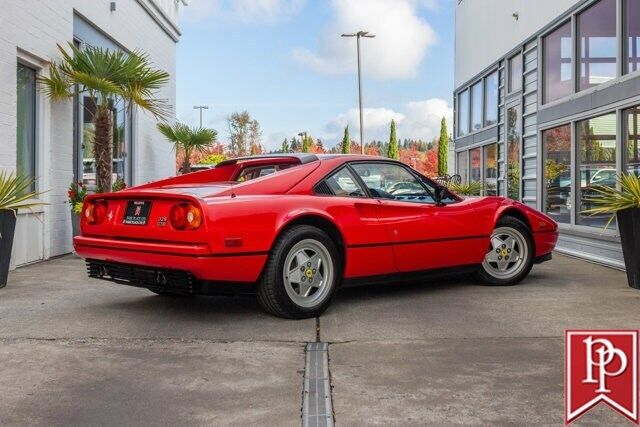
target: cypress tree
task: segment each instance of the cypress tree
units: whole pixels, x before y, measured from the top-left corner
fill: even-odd
[[[342,153],[345,154],[349,154],[350,152],[350,138],[348,126],[346,126],[344,130],[344,134],[342,142]]]
[[[304,138],[303,136],[302,145],[302,152],[307,153],[311,151],[311,148],[313,141],[311,137],[307,135],[306,134]]]
[[[447,174],[448,170],[447,159],[448,161],[448,145],[449,139],[447,127],[445,117],[443,117],[441,121],[441,125],[440,136],[438,143],[438,175],[443,176]]]
[[[390,127],[390,136],[389,145],[387,153],[387,157],[391,159],[398,159],[399,157],[398,144],[396,132],[396,121],[392,119]]]

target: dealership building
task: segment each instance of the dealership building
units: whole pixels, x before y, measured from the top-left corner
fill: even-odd
[[[30,211],[19,211],[11,263],[13,267],[72,252],[72,232],[70,210],[67,201],[67,189],[72,181],[96,182],[92,149],[94,128],[87,110],[91,108],[82,96],[67,102],[50,102],[37,87],[36,77],[47,72],[50,62],[62,59],[57,46],[73,43],[80,47],[88,45],[129,52],[139,50],[147,53],[154,67],[167,71],[171,76],[170,83],[158,94],[173,108],[175,101],[176,44],[180,35],[177,23],[182,0],[59,0],[53,1],[22,0],[3,2],[0,14],[0,170],[25,174],[37,179],[33,190],[46,192],[39,199],[48,204]],[[156,128],[156,119],[150,115],[114,106],[114,176],[130,185],[172,175],[175,169],[175,159],[171,144],[164,143]]]
[[[615,174],[623,171],[640,174],[640,0],[457,0],[456,12],[455,71],[455,135],[456,171],[467,181],[483,181],[485,193],[510,197],[547,213],[559,223],[560,233],[557,251],[613,266],[624,267],[618,232],[614,222],[605,230],[607,216],[591,216],[583,211],[590,209],[589,198],[594,185],[615,186]]]

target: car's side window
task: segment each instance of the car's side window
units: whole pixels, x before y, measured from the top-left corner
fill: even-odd
[[[435,203],[433,196],[433,190],[428,189],[415,175],[402,166],[391,163],[355,163],[351,165],[355,171],[368,188],[373,197],[403,201],[422,203]]]
[[[347,167],[343,167],[328,177],[322,182],[327,185],[325,188],[330,191],[333,195],[351,197],[366,197],[366,193],[351,172]]]

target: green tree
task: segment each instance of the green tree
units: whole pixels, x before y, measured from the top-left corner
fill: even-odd
[[[169,82],[171,76],[166,72],[152,67],[147,55],[139,51],[127,53],[119,50],[111,50],[98,47],[88,46],[81,49],[69,42],[69,51],[58,45],[62,58],[61,63],[51,62],[48,75],[37,78],[44,94],[54,101],[68,100],[78,96],[89,99],[84,103],[85,111],[91,116],[95,129],[93,147],[96,169],[96,182],[98,191],[111,191],[114,136],[114,124],[115,106],[123,105],[125,110],[132,110],[136,107],[149,112],[159,119],[167,119],[168,113],[166,102],[157,97],[157,92]]]
[[[302,152],[307,153],[311,152],[311,149],[313,144],[313,140],[311,136],[306,134],[305,135],[302,140]]]
[[[174,149],[178,152],[182,152],[184,155],[181,168],[181,173],[189,173],[191,169],[190,159],[191,155],[194,151],[202,151],[211,146],[216,141],[217,135],[217,131],[213,129],[190,127],[186,125],[178,122],[173,125],[162,123],[157,124],[158,129],[165,137],[169,141],[174,144]]]
[[[344,154],[348,154],[351,152],[350,149],[350,140],[349,129],[347,125],[344,130],[344,134],[341,146],[341,152]]]
[[[289,153],[290,150],[289,145],[287,138],[286,137],[282,143],[281,150],[282,153]]]
[[[395,120],[391,120],[389,145],[387,153],[387,157],[391,159],[399,159],[399,154],[397,137],[396,132],[396,124]]]
[[[260,145],[262,133],[258,121],[252,118],[246,110],[242,112],[235,112],[228,117],[228,121],[230,140],[229,149],[232,155],[239,156],[243,156],[255,152],[260,151]]]
[[[444,116],[441,121],[440,137],[438,141],[438,175],[443,176],[447,174],[448,170],[447,159],[448,161],[448,150],[449,138],[446,121]]]

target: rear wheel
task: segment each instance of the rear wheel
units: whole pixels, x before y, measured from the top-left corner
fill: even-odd
[[[515,285],[527,276],[533,265],[534,249],[532,236],[528,228],[521,220],[509,216],[505,216],[499,220],[491,236],[489,247],[484,259],[476,275],[481,282],[491,285]]]
[[[299,225],[286,230],[278,239],[271,252],[264,272],[258,287],[258,301],[269,312],[280,317],[297,319],[315,317],[322,313],[328,306],[339,279],[340,265],[338,253],[334,243],[323,231],[313,226]]]

